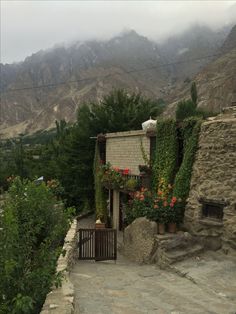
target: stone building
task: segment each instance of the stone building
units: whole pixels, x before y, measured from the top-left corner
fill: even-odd
[[[101,158],[111,165],[120,169],[124,169],[128,168],[130,171],[130,176],[135,178],[140,177],[139,165],[144,165],[145,162],[143,156],[143,151],[149,160],[151,155],[155,148],[155,136],[149,132],[142,130],[138,130],[134,131],[130,131],[111,133],[107,133],[104,137],[104,141],[100,141],[106,145],[100,144],[100,150]],[[109,189],[109,210],[112,221],[112,226],[118,230],[123,229],[124,211],[122,208],[122,204],[125,205],[124,198],[126,201],[128,195],[125,191],[121,191],[117,189]]]
[[[191,181],[191,188],[185,212],[185,225],[189,232],[201,239],[205,247],[216,249],[222,246],[230,246],[236,249],[236,107],[227,109],[220,115],[213,119],[202,124],[199,141],[199,148],[197,152],[193,169]]]
[[[216,249],[225,246],[236,248],[236,107],[224,109],[223,113],[214,118],[210,118],[202,124],[199,139],[199,146],[195,158],[192,175],[190,188],[190,192],[185,211],[184,226],[192,235],[197,237],[206,248]],[[139,165],[144,164],[143,155],[141,149],[141,143],[148,158],[154,155],[156,142],[156,138],[153,132],[141,130],[136,131],[109,133],[104,136],[106,145],[103,146],[103,154],[106,162],[110,162],[112,166],[122,169],[129,168],[133,176],[140,176]],[[118,229],[122,228],[122,200],[125,196],[124,191],[116,190],[109,190],[109,197],[110,203],[109,207],[114,228]]]

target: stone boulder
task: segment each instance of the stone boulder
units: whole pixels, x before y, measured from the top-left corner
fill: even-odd
[[[153,254],[156,250],[155,240],[155,236],[157,233],[157,223],[149,220],[143,217],[138,218],[124,230],[124,255],[131,260],[137,262],[141,264],[147,263],[151,263]]]

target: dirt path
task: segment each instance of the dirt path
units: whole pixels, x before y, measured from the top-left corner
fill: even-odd
[[[79,261],[74,267],[71,273],[71,279],[75,286],[76,295],[75,302],[75,314],[116,314],[120,313],[125,314],[140,314],[144,313],[149,314],[155,313],[160,314],[204,314],[208,313],[227,314],[236,314],[236,264],[229,263],[216,267],[216,273],[211,267],[215,262],[214,258],[206,260],[204,260],[203,274],[200,267],[195,265],[199,260],[188,261],[186,265],[183,263],[176,267],[183,270],[187,267],[189,272],[194,278],[195,283],[174,273],[161,270],[153,265],[145,265],[141,266],[132,263],[119,256],[117,263],[111,262],[99,262]],[[82,222],[83,227],[88,226],[92,222],[88,219]],[[221,266],[225,269],[224,276],[219,272]]]

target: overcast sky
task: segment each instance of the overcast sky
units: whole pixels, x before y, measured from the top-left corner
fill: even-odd
[[[141,1],[78,1],[56,0],[52,1],[34,0],[23,1],[1,0],[1,62],[6,63],[24,60],[25,57],[41,49],[51,48],[54,44],[65,42],[67,43],[75,40],[98,39],[107,39],[120,32],[126,29],[134,29],[139,33],[155,40],[160,41],[167,37],[183,31],[192,24],[197,23],[203,23],[213,28],[217,28],[236,21],[236,1]]]

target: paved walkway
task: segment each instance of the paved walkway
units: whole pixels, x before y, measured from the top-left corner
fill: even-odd
[[[157,267],[153,265],[145,265],[141,266],[132,263],[119,256],[117,263],[109,262],[78,261],[71,273],[71,279],[75,286],[76,295],[75,302],[75,314],[119,314],[150,314],[154,313],[161,314],[205,314],[209,313],[226,314],[236,314],[236,263],[226,260],[224,264],[216,263],[214,258],[190,260],[179,264],[179,269],[188,269],[190,279],[185,278],[170,272],[161,270]],[[82,221],[81,227],[91,226],[91,221],[88,219]],[[223,267],[224,273],[220,274],[220,265]],[[215,272],[214,270],[211,265],[215,265]],[[201,268],[204,270],[201,276]]]

